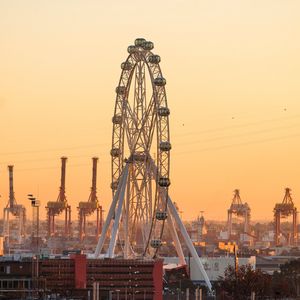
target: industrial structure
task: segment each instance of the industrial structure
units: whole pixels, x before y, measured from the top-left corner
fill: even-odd
[[[168,107],[165,87],[166,81],[159,65],[161,58],[151,51],[154,47],[153,43],[141,38],[135,39],[135,44],[128,47],[129,56],[121,65],[121,73],[119,84],[116,89],[116,98],[114,114],[112,119],[113,127],[111,155],[112,159],[112,181],[111,185],[113,198],[95,253],[96,258],[102,255],[112,258],[116,255],[120,255],[127,259],[132,258],[153,258],[157,256],[160,248],[165,244],[163,228],[167,225],[173,241],[179,260],[179,264],[184,268],[187,264],[183,252],[181,238],[195,260],[198,269],[202,273],[209,290],[211,290],[211,284],[185,227],[169,195],[168,189],[170,185],[169,170],[171,145],[170,140],[169,119],[170,111]],[[105,241],[107,237],[108,243],[107,249],[105,249]],[[156,157],[150,156],[152,152],[156,152]],[[129,93],[131,85],[134,92]],[[145,84],[149,78],[151,83]]]
[[[204,231],[205,223],[204,214],[203,216],[204,211],[201,211],[201,216],[198,216],[197,221],[197,241],[200,242],[202,240]]]
[[[50,201],[48,202],[46,207],[47,211],[48,225],[48,236],[50,237],[58,234],[55,227],[55,217],[59,215],[64,212],[65,213],[64,236],[66,237],[70,236],[71,232],[71,208],[67,201],[65,191],[66,166],[67,158],[68,157],[61,157],[61,183],[59,193],[57,200],[58,201]]]
[[[250,220],[251,212],[249,205],[247,203],[243,203],[240,197],[240,193],[238,189],[234,189],[234,196],[232,200],[232,202],[229,209],[228,210],[228,217],[227,221],[228,231],[228,239],[230,240],[232,236],[233,230],[233,215],[234,215],[243,219],[243,233],[247,235],[250,235],[249,228],[249,224]]]
[[[297,245],[297,238],[298,234],[297,227],[297,209],[294,204],[291,195],[291,189],[289,188],[285,188],[285,194],[282,202],[275,205],[274,212],[274,226],[275,224],[274,232],[275,230],[274,237],[274,241],[276,246],[281,244],[280,237],[282,236],[286,239],[286,244],[291,245]],[[281,228],[281,219],[283,219],[288,217],[292,215],[292,227],[290,232],[283,232]]]
[[[100,206],[97,196],[97,166],[98,158],[93,156],[92,161],[93,166],[92,169],[92,185],[90,195],[88,201],[83,202],[83,201],[79,203],[78,209],[79,213],[79,237],[81,242],[87,234],[87,226],[86,222],[87,216],[88,216],[92,215],[96,210],[96,228],[95,233],[96,239],[98,239],[101,232],[103,213],[102,206]]]
[[[205,221],[204,214],[203,216],[204,211],[200,211],[200,214],[195,221],[191,222],[191,225],[189,229],[188,227],[188,232],[192,240],[195,245],[200,245],[203,240],[204,235],[206,231],[205,225]],[[177,210],[178,212],[178,209]]]
[[[13,165],[8,165],[9,177],[9,199],[7,204],[4,209],[3,226],[3,236],[5,240],[6,246],[9,250],[10,246],[11,239],[14,239],[16,243],[20,244],[25,236],[26,209],[23,205],[17,203],[14,192],[13,175]],[[14,216],[17,221],[17,226],[16,231],[14,237],[12,237],[10,225],[10,216]]]
[[[39,236],[40,220],[39,213],[40,201],[31,194],[28,194],[28,200],[30,200],[32,209],[32,219],[31,238],[32,239],[31,241],[32,247],[35,248],[35,253],[38,254],[39,254],[39,242],[40,234]]]

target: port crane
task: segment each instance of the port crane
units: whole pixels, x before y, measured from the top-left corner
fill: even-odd
[[[61,183],[58,196],[57,201],[50,201],[48,202],[46,207],[47,211],[48,225],[48,236],[50,237],[56,235],[57,233],[55,229],[55,217],[59,215],[64,212],[65,214],[64,234],[66,237],[70,236],[71,232],[71,206],[68,204],[65,192],[66,165],[67,159],[67,157],[61,157]]]
[[[240,196],[240,192],[237,188],[234,191],[234,196],[230,207],[228,210],[228,220],[227,224],[228,228],[228,239],[230,239],[232,234],[232,230],[233,224],[232,216],[235,215],[238,217],[242,217],[243,219],[244,233],[248,235],[249,235],[249,226],[251,209],[247,203],[243,203]]]
[[[17,203],[14,192],[13,175],[13,170],[14,166],[9,164],[8,168],[9,174],[9,199],[7,204],[4,209],[3,228],[3,236],[6,242],[7,247],[10,248],[11,229],[10,226],[10,216],[15,217],[18,222],[18,224],[15,237],[16,241],[20,244],[25,236],[26,208],[22,205]]]
[[[89,196],[88,201],[79,202],[79,206],[77,208],[79,212],[79,237],[81,242],[87,236],[87,227],[86,222],[87,216],[92,215],[96,210],[96,229],[95,236],[98,241],[99,236],[101,232],[103,212],[102,207],[99,203],[97,196],[97,168],[98,158],[93,156],[92,161],[92,184],[91,191]]]
[[[274,241],[276,246],[280,244],[280,235],[282,234],[286,239],[288,244],[296,245],[297,243],[297,237],[298,233],[297,228],[297,209],[294,204],[291,195],[291,189],[289,188],[285,188],[285,194],[282,202],[275,205],[274,212],[274,224],[275,228]],[[286,218],[290,216],[292,216],[292,225],[291,232],[287,234],[281,231],[281,218]]]

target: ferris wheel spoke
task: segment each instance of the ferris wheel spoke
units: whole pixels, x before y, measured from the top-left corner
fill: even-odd
[[[136,133],[137,123],[137,121],[128,103],[129,102],[126,102],[126,106],[124,111],[125,117],[124,123],[124,127],[126,134],[128,145],[131,154],[133,151],[133,140]]]
[[[153,134],[155,126],[155,121],[154,123],[155,118],[155,114],[153,113],[152,113],[152,117],[150,120],[151,114],[153,110],[155,106],[155,102],[153,96],[151,99],[143,120],[143,123],[141,124],[141,128],[139,129],[134,142],[132,143],[134,144],[133,149],[135,149],[139,141],[142,146],[143,144],[143,149],[146,154],[149,155],[149,150],[151,146],[151,139],[153,136]]]

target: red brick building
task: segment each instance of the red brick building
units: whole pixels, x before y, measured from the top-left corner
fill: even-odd
[[[76,254],[66,258],[42,259],[38,261],[33,259],[7,260],[4,259],[0,260],[0,293],[10,299],[20,299],[24,298],[35,290],[39,289],[41,293],[55,293],[66,296],[77,295],[81,295],[79,299],[87,299],[96,291],[100,299],[105,299],[105,295],[110,294],[113,299],[147,299],[162,300],[162,285],[163,267],[162,260],[110,259],[87,259],[85,255]]]

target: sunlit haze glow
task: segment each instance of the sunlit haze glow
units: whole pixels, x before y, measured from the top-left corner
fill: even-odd
[[[58,1],[6,0],[0,2],[0,122],[1,126],[0,175],[1,212],[8,199],[8,163],[15,166],[15,193],[17,201],[30,207],[26,195],[32,193],[38,196],[43,206],[57,198],[60,181],[60,156],[68,156],[66,195],[72,206],[72,218],[77,219],[76,207],[79,201],[87,201],[91,184],[91,156],[99,156],[98,195],[106,213],[111,200],[110,179],[111,118],[113,114],[116,87],[120,74],[120,64],[127,56],[126,48],[139,36],[155,42],[154,52],[162,57],[161,67],[167,80],[166,86],[171,116],[171,198],[178,203],[184,219],[193,219],[203,210],[207,219],[225,220],[234,188],[240,188],[242,200],[250,205],[254,220],[272,219],[274,203],[282,200],[285,187],[290,187],[296,206],[300,205],[300,34],[300,2],[289,0],[242,1],[238,0],[222,1],[201,0],[171,1],[130,1],[62,0]],[[42,218],[47,214],[42,208]]]

